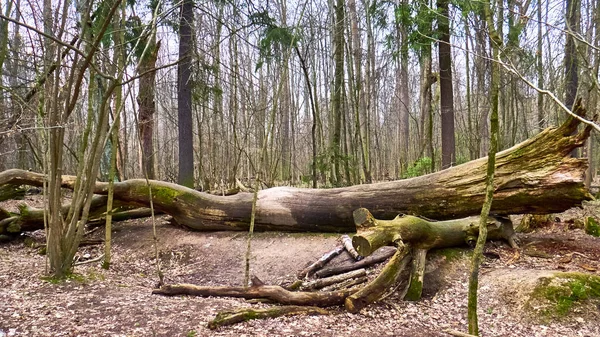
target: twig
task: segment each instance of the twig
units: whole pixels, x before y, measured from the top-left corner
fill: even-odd
[[[95,263],[93,262],[98,262],[104,258],[104,254],[101,254],[101,255],[93,259],[88,260],[74,263],[73,266],[78,266],[86,264]]]
[[[461,332],[456,330],[448,329],[444,331],[444,332],[453,336],[460,337],[475,337],[477,336],[473,335],[466,333]]]

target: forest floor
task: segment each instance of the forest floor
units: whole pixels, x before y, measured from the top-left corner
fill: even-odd
[[[150,294],[158,281],[151,219],[139,219],[114,223],[113,262],[110,270],[104,270],[96,263],[76,267],[74,277],[58,284],[44,279],[46,260],[38,251],[45,238],[40,231],[9,243],[0,243],[0,337],[11,336],[335,336],[450,336],[443,331],[450,329],[466,332],[467,292],[470,249],[461,249],[458,255],[439,252],[430,253],[426,270],[423,299],[417,302],[401,301],[396,292],[356,314],[347,313],[341,308],[334,308],[331,316],[299,316],[251,321],[210,331],[205,325],[220,311],[251,306],[243,300],[230,298],[168,297]],[[577,312],[559,320],[541,321],[532,318],[520,295],[519,287],[548,270],[577,271],[600,275],[600,239],[586,235],[581,229],[572,229],[569,220],[600,209],[598,204],[559,215],[562,220],[533,233],[519,235],[522,250],[516,251],[501,242],[488,242],[480,279],[479,324],[482,336],[600,336],[600,308]],[[200,233],[188,231],[157,221],[158,251],[166,283],[192,283],[202,285],[242,285],[244,277],[244,260],[247,244],[247,233],[223,232]],[[298,271],[338,245],[339,235],[319,234],[254,233],[251,254],[251,272],[267,284],[280,284],[293,281]],[[79,255],[82,259],[94,258],[102,253],[102,245],[81,247]],[[342,254],[331,263],[340,263],[350,257]],[[91,234],[92,238],[103,238],[102,229]]]

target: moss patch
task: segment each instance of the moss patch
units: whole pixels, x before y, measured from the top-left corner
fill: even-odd
[[[161,186],[153,185],[152,188],[153,197],[157,199],[157,200],[161,200],[165,202],[173,200],[181,195],[181,192],[173,188]]]
[[[63,282],[69,281],[73,281],[82,284],[87,284],[91,281],[103,281],[105,278],[103,274],[92,271],[85,275],[78,273],[71,273],[67,275],[63,278],[60,278],[52,276],[45,276],[39,277],[43,280],[48,282],[52,284],[59,284]]]
[[[460,259],[466,256],[471,256],[472,254],[472,250],[468,249],[460,248],[444,248],[440,249],[435,249],[430,252],[435,256],[435,255],[444,256],[447,262],[452,262]]]
[[[540,279],[540,283],[536,286],[532,294],[529,304],[534,308],[540,307],[539,311],[546,319],[559,318],[564,317],[578,307],[593,302],[600,302],[600,277],[598,276],[580,273],[557,273],[554,277],[544,278]]]
[[[591,217],[587,217],[584,221],[584,228],[586,233],[593,236],[598,237],[600,237],[600,226],[598,222],[595,218]]]

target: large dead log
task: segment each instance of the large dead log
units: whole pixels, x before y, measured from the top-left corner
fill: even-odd
[[[462,217],[479,214],[484,197],[487,158],[477,160],[424,176],[410,179],[330,189],[310,189],[286,187],[278,187],[259,191],[257,200],[255,230],[264,230],[342,232],[355,232],[352,213],[357,208],[366,207],[379,219],[393,219],[398,213],[418,215],[438,220]],[[563,211],[593,197],[585,188],[583,178],[587,165],[586,159],[571,158],[569,154],[574,149],[583,145],[591,130],[589,126],[577,134],[578,120],[571,118],[560,127],[547,129],[530,139],[497,154],[496,165],[494,201],[491,212],[498,215],[525,213],[551,213]],[[186,188],[175,184],[159,181],[150,181],[154,205],[156,209],[171,215],[180,224],[196,230],[248,230],[252,205],[252,193],[240,193],[230,196],[216,196]],[[114,184],[115,199],[140,206],[149,206],[149,195],[146,180],[133,179]],[[7,184],[17,185],[22,184],[41,186],[45,177],[41,174],[19,170],[8,170],[0,173],[0,186]],[[107,194],[108,183],[98,182],[95,187],[95,194]],[[63,176],[62,187],[73,188],[75,177]],[[575,112],[584,115],[584,109],[577,105]]]
[[[432,221],[413,216],[398,216],[392,220],[375,220],[367,209],[362,208],[355,210],[354,215],[360,232],[351,239],[354,247],[361,256],[368,256],[380,248],[398,242],[409,244],[415,248],[428,250],[435,248],[455,247],[476,242],[479,230],[479,217],[469,217],[460,219],[441,221]],[[512,222],[507,218],[489,217],[487,221],[488,231],[488,240],[504,239],[514,248],[514,233]]]
[[[8,234],[15,235],[21,232],[31,231],[44,228],[44,209],[35,208],[23,203],[18,206],[19,214],[13,214],[0,208],[0,234]],[[147,208],[133,208],[118,201],[114,204],[112,215],[112,221],[121,221],[125,220],[151,216],[151,210]],[[94,195],[90,207],[88,224],[93,225],[104,224],[106,213],[106,208],[107,196]],[[66,215],[69,211],[70,205],[62,205],[61,213]]]
[[[222,286],[199,286],[191,284],[176,284],[172,285],[164,285],[160,288],[152,290],[153,294],[165,295],[169,296],[184,295],[207,297],[211,296],[224,297],[232,297],[250,299],[266,299],[281,304],[326,307],[339,305],[344,303],[345,298],[355,292],[355,290],[347,290],[328,292],[293,292],[276,285],[254,285],[250,287]]]
[[[398,251],[386,265],[379,276],[360,291],[350,296],[346,301],[346,308],[352,312],[358,311],[368,304],[376,300],[390,287],[398,281],[401,272],[412,257],[413,263],[409,283],[405,298],[409,300],[420,300],[422,290],[426,256],[428,249],[458,246],[475,242],[479,233],[479,217],[473,217],[443,221],[432,221],[412,216],[399,216],[392,220],[376,220],[367,209],[361,208],[354,211],[354,218],[359,231],[352,239],[352,243],[357,252],[363,256],[368,256],[383,246],[393,245],[398,246]],[[512,222],[505,218],[497,218],[489,217],[487,221],[488,233],[487,239],[503,239],[516,249]]]
[[[331,313],[323,308],[308,306],[276,306],[271,308],[261,309],[246,308],[229,311],[219,312],[213,320],[208,323],[208,327],[213,330],[223,326],[231,325],[242,322],[255,319],[274,318],[284,316],[307,315],[327,315]]]

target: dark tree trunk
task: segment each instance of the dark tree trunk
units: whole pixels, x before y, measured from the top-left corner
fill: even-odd
[[[161,45],[160,41],[156,43],[156,37],[152,35],[149,47],[144,55],[142,56],[138,72],[141,75],[139,81],[139,94],[137,99],[139,107],[139,129],[142,146],[142,164],[148,179],[155,179],[153,139],[154,121],[154,115],[156,111],[155,94],[155,70],[157,55]]]
[[[180,33],[178,75],[178,115],[179,165],[178,184],[192,188],[194,187],[193,148],[192,115],[191,71],[193,39],[191,26],[193,22],[193,4],[192,0],[184,0],[181,5],[180,20]]]
[[[335,66],[334,73],[334,80],[332,96],[332,104],[333,124],[331,145],[332,169],[331,178],[334,185],[341,185],[343,181],[341,170],[341,159],[342,151],[341,147],[342,117],[342,90],[344,90],[344,4],[344,0],[337,0],[335,7],[334,42],[334,62]]]
[[[573,35],[578,33],[580,24],[580,4],[579,0],[566,0],[566,25],[565,54],[564,58],[565,74],[565,104],[568,108],[572,108],[577,94],[578,84],[578,72],[577,49],[574,36]],[[579,151],[575,148],[570,155],[574,157],[579,157]]]
[[[565,67],[565,77],[566,81],[565,86],[565,105],[570,108],[573,106],[577,92],[578,86],[578,72],[577,53],[574,35],[578,32],[579,28],[580,8],[579,0],[567,0],[566,3],[567,19],[565,53],[564,61]]]
[[[440,35],[440,39],[438,48],[439,54],[440,92],[442,147],[442,168],[444,169],[454,165],[456,161],[455,148],[454,121],[453,93],[452,76],[452,61],[450,39],[449,8],[449,0],[438,0],[437,4],[439,12],[438,21],[438,30]]]

